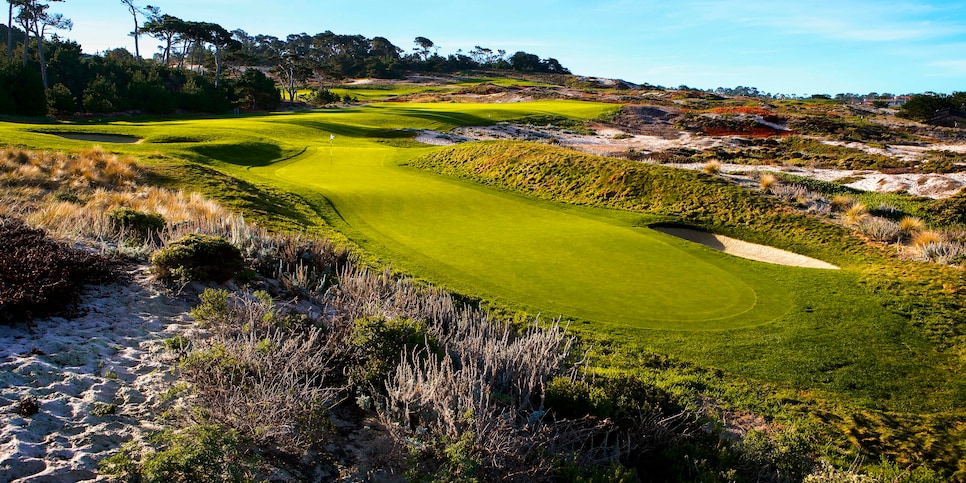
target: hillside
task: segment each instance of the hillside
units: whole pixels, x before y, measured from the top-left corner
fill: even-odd
[[[78,290],[77,311],[34,321],[56,338],[31,340],[22,321],[4,327],[11,381],[0,392],[9,407],[26,412],[31,400],[41,411],[7,425],[3,464],[23,469],[19,476],[91,475],[99,458],[114,454],[102,471],[152,478],[159,465],[180,475],[299,480],[308,478],[529,480],[590,477],[612,480],[792,481],[862,474],[883,480],[935,481],[962,478],[966,313],[963,305],[962,130],[937,128],[895,118],[890,110],[824,102],[710,98],[704,93],[607,83],[563,86],[532,79],[442,78],[329,86],[374,98],[350,107],[255,115],[1,124],[5,139],[20,146],[2,151],[3,214],[46,229],[55,237],[123,258],[128,278]],[[831,262],[841,270],[797,268],[744,260],[654,230],[669,227],[694,228]],[[199,276],[198,267],[163,268],[165,257],[155,255],[193,231],[223,237],[240,253],[229,276]],[[56,450],[39,450],[37,426],[81,420],[84,431],[58,439]],[[130,307],[150,307],[162,300],[163,311],[136,309],[150,326],[131,336],[139,323],[98,295],[107,290],[128,293]],[[105,342],[83,355],[66,349],[71,325]],[[32,384],[29,374],[40,367],[58,376]],[[204,451],[219,455],[199,470],[191,461]],[[178,376],[157,382],[148,376],[159,367]],[[96,446],[88,436],[102,426],[109,437]],[[917,196],[889,189],[904,178]],[[71,455],[73,464],[56,463],[56,455]]]

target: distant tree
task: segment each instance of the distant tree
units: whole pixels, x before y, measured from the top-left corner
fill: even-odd
[[[951,106],[950,100],[945,95],[933,93],[925,93],[912,96],[905,104],[900,107],[898,114],[902,117],[920,121],[924,121],[932,117],[941,109]]]
[[[170,63],[171,59],[171,52],[176,40],[181,32],[185,29],[184,23],[181,19],[166,14],[160,16],[154,15],[142,26],[141,31],[146,33],[164,43],[162,55],[162,63],[166,65]]]
[[[421,36],[417,36],[414,40],[415,47],[414,50],[422,57],[424,61],[428,59],[430,50],[434,47],[434,43],[429,39]]]
[[[139,63],[141,59],[139,48],[139,38],[141,33],[140,24],[138,18],[139,13],[150,18],[152,15],[155,16],[159,13],[159,9],[150,5],[146,6],[143,10],[135,5],[134,0],[120,0],[122,4],[126,6],[133,17],[134,27],[132,34],[135,44],[135,57]]]
[[[41,80],[37,71],[9,59],[4,59],[0,64],[0,113],[27,116],[42,116],[47,112],[46,95]]]
[[[280,93],[273,80],[264,75],[260,70],[254,69],[247,69],[235,82],[236,93],[239,100],[245,107],[252,109],[264,109],[269,110],[277,108],[280,102]]]
[[[214,58],[216,67],[215,78],[215,87],[219,87],[222,69],[222,60],[224,51],[235,51],[240,50],[241,45],[238,41],[234,39],[231,33],[221,26],[215,23],[205,23],[204,26],[206,31],[205,40],[215,48]]]
[[[527,53],[519,50],[510,57],[509,62],[513,70],[521,72],[535,72],[540,70],[540,58],[536,55]]]
[[[33,35],[37,40],[37,47],[42,81],[45,91],[48,87],[47,68],[45,57],[44,45],[46,37],[46,31],[48,28],[57,29],[72,29],[72,22],[68,19],[64,18],[62,14],[53,14],[48,12],[49,5],[39,0],[27,0],[22,9],[20,14],[24,19],[24,23],[28,31],[32,28]],[[61,2],[65,0],[48,0],[46,1]],[[27,43],[25,42],[25,52]]]

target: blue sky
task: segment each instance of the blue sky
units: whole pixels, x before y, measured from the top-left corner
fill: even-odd
[[[753,86],[767,92],[791,94],[888,92],[893,93],[966,91],[966,2],[959,0],[908,2],[852,0],[798,2],[701,0],[653,1],[492,0],[485,2],[427,0],[416,2],[369,0],[361,2],[294,0],[271,2],[260,0],[145,0],[167,13],[188,20],[216,22],[230,30],[240,28],[252,34],[284,35],[304,32],[312,34],[328,30],[342,34],[382,35],[403,49],[411,49],[416,35],[434,40],[443,55],[478,45],[492,49],[523,50],[545,57],[554,57],[576,74],[609,77],[668,86],[686,85],[702,88]],[[133,48],[131,17],[119,0],[66,0],[51,7],[74,21],[74,29],[64,35],[79,42],[90,53],[116,47]],[[154,53],[154,39],[142,39],[142,52]]]

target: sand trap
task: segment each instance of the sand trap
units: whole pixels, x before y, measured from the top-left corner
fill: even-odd
[[[839,267],[820,260],[768,246],[760,245],[706,232],[683,228],[659,227],[653,229],[673,236],[704,245],[710,248],[732,255],[761,262],[798,267],[837,270]]]
[[[102,134],[77,133],[46,133],[73,140],[102,143],[138,144],[144,140],[133,136]]]

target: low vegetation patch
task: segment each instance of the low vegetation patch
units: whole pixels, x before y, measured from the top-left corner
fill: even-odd
[[[224,282],[240,274],[245,266],[240,250],[221,237],[192,233],[172,242],[151,256],[156,275],[163,280],[184,282],[194,280]]]
[[[0,252],[0,321],[20,320],[49,315],[66,310],[75,302],[83,283],[106,280],[112,273],[112,262],[101,256],[68,246],[49,237],[45,231],[28,226],[21,220],[0,215],[0,246],[4,247]]]

